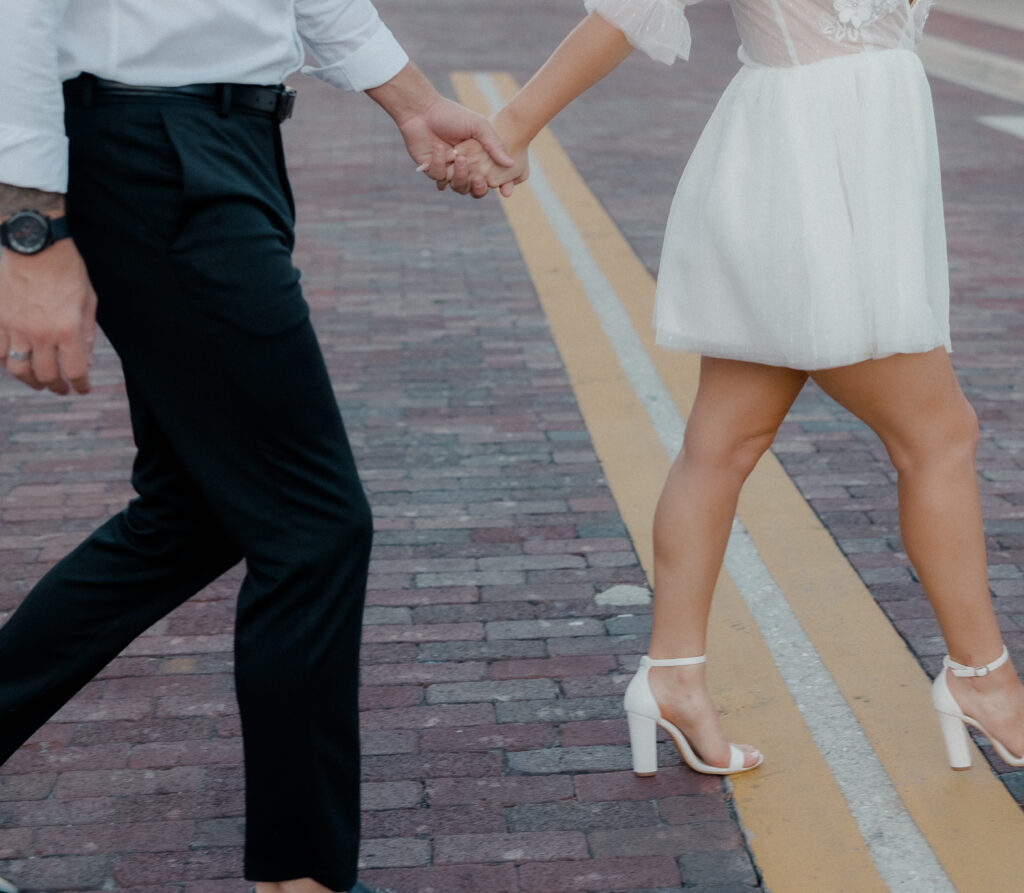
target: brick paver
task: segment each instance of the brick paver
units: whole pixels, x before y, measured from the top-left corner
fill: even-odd
[[[721,893],[760,888],[722,782],[669,763],[653,780],[631,774],[620,696],[650,626],[645,604],[617,607],[599,596],[617,586],[645,587],[646,581],[609,494],[566,375],[496,199],[474,202],[436,194],[425,178],[414,177],[390,123],[371,103],[302,80],[299,115],[285,128],[300,216],[297,259],[377,521],[364,651],[365,813],[364,878],[399,891],[659,893],[680,888]],[[231,629],[236,570],[155,626],[111,665],[0,771],[0,870],[34,891],[125,890],[134,893],[241,893],[242,786],[238,716],[231,683]],[[978,114],[1019,114],[1021,108],[936,81],[952,248],[956,363],[983,423],[982,470],[996,599],[1009,644],[1024,667],[1024,460],[1021,168],[1020,142],[974,123]],[[63,401],[0,379],[0,622],[46,568],[129,496],[130,431],[115,357],[101,345],[92,396]],[[641,257],[655,271],[667,205],[683,162],[736,62],[733,26],[724,5],[709,2],[690,11],[696,37],[693,65],[667,70],[637,58],[565,115],[555,132]],[[810,388],[785,425],[776,452],[915,652],[933,670],[940,653],[937,631],[897,540],[893,476],[874,437]],[[382,12],[439,85],[454,68],[508,70],[522,81],[578,17],[577,4],[383,1]],[[1006,782],[1024,800],[1024,775],[1007,772]],[[475,25],[464,34],[449,31],[467,15]],[[973,27],[970,40],[983,43],[992,33]]]

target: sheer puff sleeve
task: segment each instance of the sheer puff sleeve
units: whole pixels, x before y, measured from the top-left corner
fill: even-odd
[[[677,58],[688,59],[691,45],[690,27],[685,15],[685,7],[700,0],[584,0],[588,12],[596,12],[613,25],[623,31],[630,43],[657,61],[669,65]]]

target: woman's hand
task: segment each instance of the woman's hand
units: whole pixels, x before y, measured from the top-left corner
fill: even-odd
[[[528,142],[515,136],[514,129],[499,113],[492,118],[491,122],[513,160],[513,165],[509,167],[498,165],[480,143],[474,139],[466,140],[455,147],[456,155],[451,166],[451,182],[466,186],[465,190],[478,197],[488,189],[498,189],[505,198],[511,195],[515,186],[525,181],[529,174]]]

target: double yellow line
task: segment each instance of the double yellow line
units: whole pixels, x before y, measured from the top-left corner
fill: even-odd
[[[739,516],[759,554],[862,729],[903,805],[946,874],[941,887],[926,880],[900,889],[922,891],[953,889],[966,893],[1020,893],[1024,888],[1024,815],[978,754],[974,772],[950,772],[930,702],[927,678],[836,545],[772,455],[760,463],[741,498]],[[769,644],[732,579],[723,573],[716,595],[710,650],[712,682],[732,738],[756,743],[768,756],[764,767],[733,780],[735,804],[768,889],[776,893],[863,893],[893,889],[879,871],[870,827],[857,820],[773,659]],[[652,569],[651,515],[671,459],[647,411],[625,373],[542,203],[527,184],[502,204],[545,311],[612,492],[649,577]],[[698,358],[656,349],[651,332],[654,282],[551,134],[545,130],[534,143],[532,157],[628,315],[645,352],[683,418],[692,404],[698,378]],[[491,104],[480,85],[485,82],[505,100],[517,89],[509,75],[456,73],[452,79],[461,102],[488,112]]]

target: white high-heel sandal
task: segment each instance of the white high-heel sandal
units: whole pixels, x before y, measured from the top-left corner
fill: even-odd
[[[763,761],[763,755],[759,754],[756,762],[748,767],[744,765],[748,753],[730,743],[730,761],[727,767],[713,766],[703,761],[696,753],[686,738],[677,727],[663,717],[649,686],[649,669],[653,667],[697,665],[706,662],[706,655],[692,658],[653,660],[646,656],[641,657],[639,668],[627,687],[624,698],[624,705],[628,721],[634,773],[639,776],[651,776],[657,773],[657,726],[661,726],[669,734],[687,765],[694,770],[703,774],[724,775],[740,773],[758,767]]]
[[[964,714],[948,687],[946,669],[958,677],[983,677],[1001,667],[1010,657],[1005,645],[1000,656],[994,661],[981,667],[968,667],[953,661],[947,654],[943,661],[943,668],[934,681],[932,689],[932,701],[937,711],[951,767],[957,770],[963,770],[971,767],[970,737],[966,726],[971,725],[985,736],[1007,764],[1016,767],[1024,767],[1024,756],[1015,756],[999,741],[990,734],[980,722]]]

